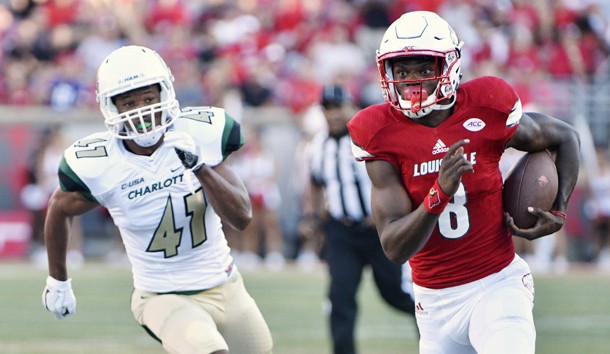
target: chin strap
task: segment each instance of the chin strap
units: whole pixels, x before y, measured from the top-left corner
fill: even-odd
[[[426,116],[434,110],[444,110],[449,109],[455,105],[456,99],[455,93],[451,98],[451,102],[447,104],[436,104],[426,107],[419,109],[415,112],[411,109],[406,109],[401,110],[404,115],[412,119],[418,119]]]
[[[438,110],[445,110],[450,108],[454,106],[456,101],[456,94],[453,94],[450,99],[451,99],[451,102],[447,104],[440,104],[438,103],[432,106],[433,109]]]
[[[417,87],[409,87],[404,91],[405,100],[398,94],[398,100],[400,106],[410,103],[411,109],[400,109],[408,118],[415,119],[422,118],[430,113],[434,110],[445,110],[453,107],[456,101],[456,94],[454,93],[450,98],[450,102],[446,104],[435,103],[429,106],[421,107],[421,103],[427,100],[429,96],[425,90],[421,86]],[[430,96],[433,97],[437,97],[438,86]]]

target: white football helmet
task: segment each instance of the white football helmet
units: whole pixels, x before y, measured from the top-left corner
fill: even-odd
[[[463,42],[459,41],[455,32],[447,22],[435,13],[426,11],[415,11],[406,13],[390,25],[383,37],[377,53],[377,62],[385,100],[408,117],[414,119],[420,118],[427,115],[434,110],[441,110],[451,108],[455,102],[455,96],[461,77],[461,49]],[[442,66],[433,78],[413,80],[395,80],[393,77],[392,62],[414,56],[428,56],[435,57]],[[398,92],[397,83],[418,84],[412,86],[406,94],[407,100]],[[427,93],[423,87],[424,82],[438,80],[436,88],[433,93]],[[440,104],[444,99],[451,99],[448,103]]]
[[[105,119],[105,125],[114,136],[120,139],[131,139],[139,145],[145,147],[151,146],[158,142],[168,127],[179,115],[179,106],[172,83],[174,79],[170,70],[158,53],[146,47],[132,45],[120,48],[109,54],[98,68],[96,92],[101,111]],[[112,99],[115,95],[154,84],[160,84],[161,102],[119,114],[118,110]],[[157,124],[156,119],[151,119],[157,112],[162,112],[161,124]]]

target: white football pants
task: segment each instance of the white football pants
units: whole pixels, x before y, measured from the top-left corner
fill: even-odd
[[[445,289],[429,289],[414,285],[417,324],[420,332],[420,354],[531,354],[535,353],[536,332],[533,319],[534,286],[529,267],[517,254],[514,260],[505,268],[499,272],[470,283]]]

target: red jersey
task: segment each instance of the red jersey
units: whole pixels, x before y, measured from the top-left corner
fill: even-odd
[[[479,279],[499,271],[512,261],[515,254],[513,240],[503,222],[502,191],[503,184],[499,163],[507,142],[516,130],[522,113],[520,100],[515,92],[504,80],[493,77],[483,77],[460,84],[453,113],[449,118],[433,129],[414,122],[386,103],[368,107],[360,111],[348,124],[356,158],[360,160],[383,160],[392,164],[400,171],[403,183],[415,208],[422,202],[437,178],[441,160],[450,146],[461,139],[470,139],[470,143],[464,146],[465,157],[473,163],[474,173],[464,173],[459,189],[440,216],[431,237],[421,250],[410,259],[414,283],[420,286],[436,289],[460,285]]]

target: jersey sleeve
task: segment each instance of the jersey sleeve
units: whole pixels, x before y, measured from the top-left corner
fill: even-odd
[[[200,157],[208,166],[215,166],[221,163],[232,153],[240,149],[244,143],[244,137],[239,123],[222,108],[212,107],[189,107],[183,108],[180,116],[174,124],[174,129],[186,132],[192,135],[198,144],[200,152]]]
[[[112,156],[117,157],[113,153],[114,149],[111,143],[113,138],[109,136],[109,132],[101,132],[89,135],[76,141],[65,150],[58,170],[59,184],[62,190],[68,192],[79,192],[87,199],[97,203],[102,203],[99,199],[100,194],[112,188],[112,180],[107,178],[99,178],[109,171],[116,168],[117,161],[112,158]]]
[[[349,121],[347,125],[351,140],[352,148],[352,152],[356,160],[360,161],[364,161],[374,159],[375,156],[367,151],[366,148],[370,140],[369,136],[366,129],[362,129],[366,117],[362,115],[362,111],[360,111]]]
[[[386,141],[374,138],[382,131],[388,128],[392,123],[391,119],[388,121],[388,116],[387,107],[383,105],[372,105],[358,112],[347,124],[351,140],[352,153],[357,161],[382,160],[386,161],[396,166],[398,166],[395,156],[391,154]]]
[[[523,113],[522,104],[518,95],[514,89],[504,80],[498,77],[487,76],[479,79],[483,84],[479,86],[480,90],[479,94],[474,95],[473,100],[480,100],[479,104],[482,106],[492,107],[506,116],[505,127],[505,142],[509,140],[514,134],[518,126]]]
[[[83,195],[87,199],[94,202],[98,202],[91,192],[89,188],[74,171],[70,166],[64,156],[61,161],[58,171],[59,183],[61,190],[67,192],[77,192]]]
[[[307,147],[306,154],[306,160],[308,167],[310,181],[316,185],[320,186],[324,184],[324,180],[322,170],[323,163],[324,157],[324,151],[323,151],[326,134],[322,132],[317,134],[309,143]]]

